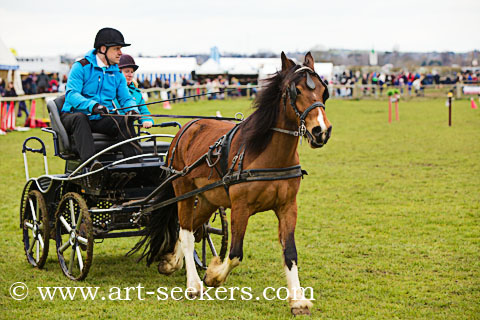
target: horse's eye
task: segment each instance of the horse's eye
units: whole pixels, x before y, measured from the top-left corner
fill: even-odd
[[[301,92],[297,87],[296,90],[297,95],[300,95],[301,93]]]

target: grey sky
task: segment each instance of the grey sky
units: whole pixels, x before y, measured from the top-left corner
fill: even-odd
[[[105,26],[116,27],[132,45],[124,51],[133,54],[159,55],[182,53],[209,53],[209,48],[215,45],[223,52],[253,53],[260,50],[279,51],[306,50],[318,45],[333,48],[391,50],[396,47],[403,51],[451,51],[462,52],[479,49],[478,24],[480,20],[480,1],[468,0],[443,1],[425,0],[378,1],[368,0],[297,1],[289,0],[263,1],[259,0],[229,1],[193,1],[132,0],[32,1],[0,0],[0,36],[8,47],[15,48],[19,55],[52,55],[68,53],[79,56],[92,47],[96,31]]]

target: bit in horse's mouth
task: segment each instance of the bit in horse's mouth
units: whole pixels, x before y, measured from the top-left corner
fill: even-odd
[[[318,143],[312,140],[309,140],[310,146],[313,148],[319,148],[323,147],[325,143]]]

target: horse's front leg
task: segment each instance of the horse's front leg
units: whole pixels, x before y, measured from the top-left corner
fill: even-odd
[[[193,230],[193,216],[194,198],[190,198],[179,202],[178,205],[179,222],[180,226],[179,239],[181,249],[185,258],[185,264],[187,280],[187,289],[190,297],[199,296],[202,289],[202,282],[197,272],[194,257],[194,252],[195,240]]]
[[[219,257],[214,257],[211,261],[206,272],[204,280],[206,285],[214,287],[217,287],[223,284],[229,274],[235,267],[239,265],[243,258],[243,242],[249,216],[250,216],[248,208],[243,204],[247,201],[239,201],[235,203],[232,203],[231,214],[231,230],[232,238],[230,248],[229,256],[222,262]]]
[[[311,301],[305,298],[304,291],[300,285],[298,274],[297,259],[297,254],[294,235],[296,225],[297,213],[297,205],[295,200],[293,203],[287,204],[276,209],[275,212],[279,220],[279,239],[283,249],[284,265],[289,293],[289,303],[291,311],[294,315],[306,314],[310,314],[309,308],[310,310],[313,305]]]

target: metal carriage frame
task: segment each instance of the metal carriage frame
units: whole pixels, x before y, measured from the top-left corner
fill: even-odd
[[[53,135],[55,155],[65,160],[65,170],[63,174],[49,174],[45,143],[38,137],[30,137],[25,140],[22,148],[27,182],[23,189],[20,206],[20,227],[23,232],[24,248],[28,263],[37,268],[43,268],[46,262],[49,250],[49,239],[55,240],[56,253],[63,272],[71,280],[83,280],[87,276],[92,263],[94,242],[110,238],[142,236],[151,214],[162,214],[161,209],[151,210],[146,214],[142,212],[154,205],[140,201],[151,195],[164,180],[167,174],[163,167],[170,143],[159,139],[172,139],[174,135],[164,134],[151,134],[140,136],[114,144],[106,135],[94,134],[95,147],[101,150],[88,160],[81,164],[74,152],[72,140],[67,134],[60,120],[59,111],[63,102],[61,97],[46,103],[53,127],[41,129]],[[208,249],[214,257],[219,254],[222,259],[225,255],[228,241],[228,226],[225,210],[221,207],[217,213],[221,221],[221,228],[214,228],[208,223],[202,226],[196,233],[196,240],[201,243],[200,256],[195,251],[195,260],[200,267],[206,269]],[[27,152],[43,154],[45,174],[36,178],[29,177]],[[128,158],[122,158],[118,152],[119,146],[138,139],[144,154]],[[84,169],[95,160],[99,160],[105,166],[89,173]],[[218,254],[211,238],[212,234],[221,235],[221,250]],[[174,121],[156,125],[160,127],[180,125]],[[40,143],[41,147],[36,149],[28,146],[33,141]],[[127,205],[139,201],[142,205]]]

